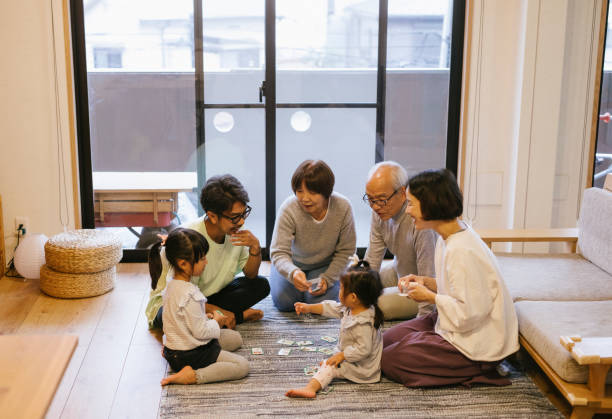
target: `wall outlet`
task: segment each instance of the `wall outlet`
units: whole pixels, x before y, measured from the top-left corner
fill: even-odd
[[[21,227],[25,230],[25,234],[23,231],[18,231],[17,234],[23,236],[23,235],[28,233],[29,231],[29,218],[24,216],[19,216],[15,218],[15,228],[16,232],[18,230],[20,225],[24,225]]]

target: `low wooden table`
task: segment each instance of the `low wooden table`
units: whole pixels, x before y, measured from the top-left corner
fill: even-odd
[[[67,366],[77,345],[78,337],[70,335],[1,335],[0,340],[0,416],[8,418],[43,418],[51,402]]]

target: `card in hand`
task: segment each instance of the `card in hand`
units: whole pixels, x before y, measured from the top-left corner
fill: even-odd
[[[322,285],[323,279],[319,278],[312,281],[311,282],[310,291],[311,293],[320,291],[322,287]]]

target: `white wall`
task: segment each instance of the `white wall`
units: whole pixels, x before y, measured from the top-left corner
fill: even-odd
[[[60,201],[58,166],[58,145],[56,133],[56,117],[51,8],[50,2],[37,2],[10,0],[0,2],[0,36],[2,51],[2,64],[0,68],[0,193],[2,197],[7,259],[11,258],[17,239],[13,233],[15,216],[29,216],[29,231],[33,233],[43,233],[50,236],[63,230],[59,207]],[[53,0],[55,21],[56,43],[62,129],[62,141],[66,178],[68,210],[64,209],[64,222],[74,229],[74,209],[72,199],[72,172],[68,134],[64,43],[61,0]]]
[[[466,148],[464,191],[466,198],[466,216],[477,228],[528,228],[575,227],[581,193],[585,185],[589,145],[598,36],[601,0],[475,0],[473,17],[469,75],[467,134],[463,141]],[[549,245],[530,245],[529,251],[548,250]]]

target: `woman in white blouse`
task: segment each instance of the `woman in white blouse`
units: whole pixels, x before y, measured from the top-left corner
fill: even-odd
[[[511,298],[503,281],[495,256],[474,230],[459,219],[463,210],[463,198],[453,174],[446,169],[421,172],[410,179],[407,192],[408,205],[406,211],[414,220],[416,229],[434,229],[439,235],[435,252],[435,278],[410,275],[400,279],[400,286],[414,301],[436,303],[437,310],[425,316],[402,323],[384,333],[383,340],[382,371],[389,378],[410,387],[459,384],[485,383],[505,386],[511,382],[497,373],[497,366],[506,357],[518,350],[518,323]]]

